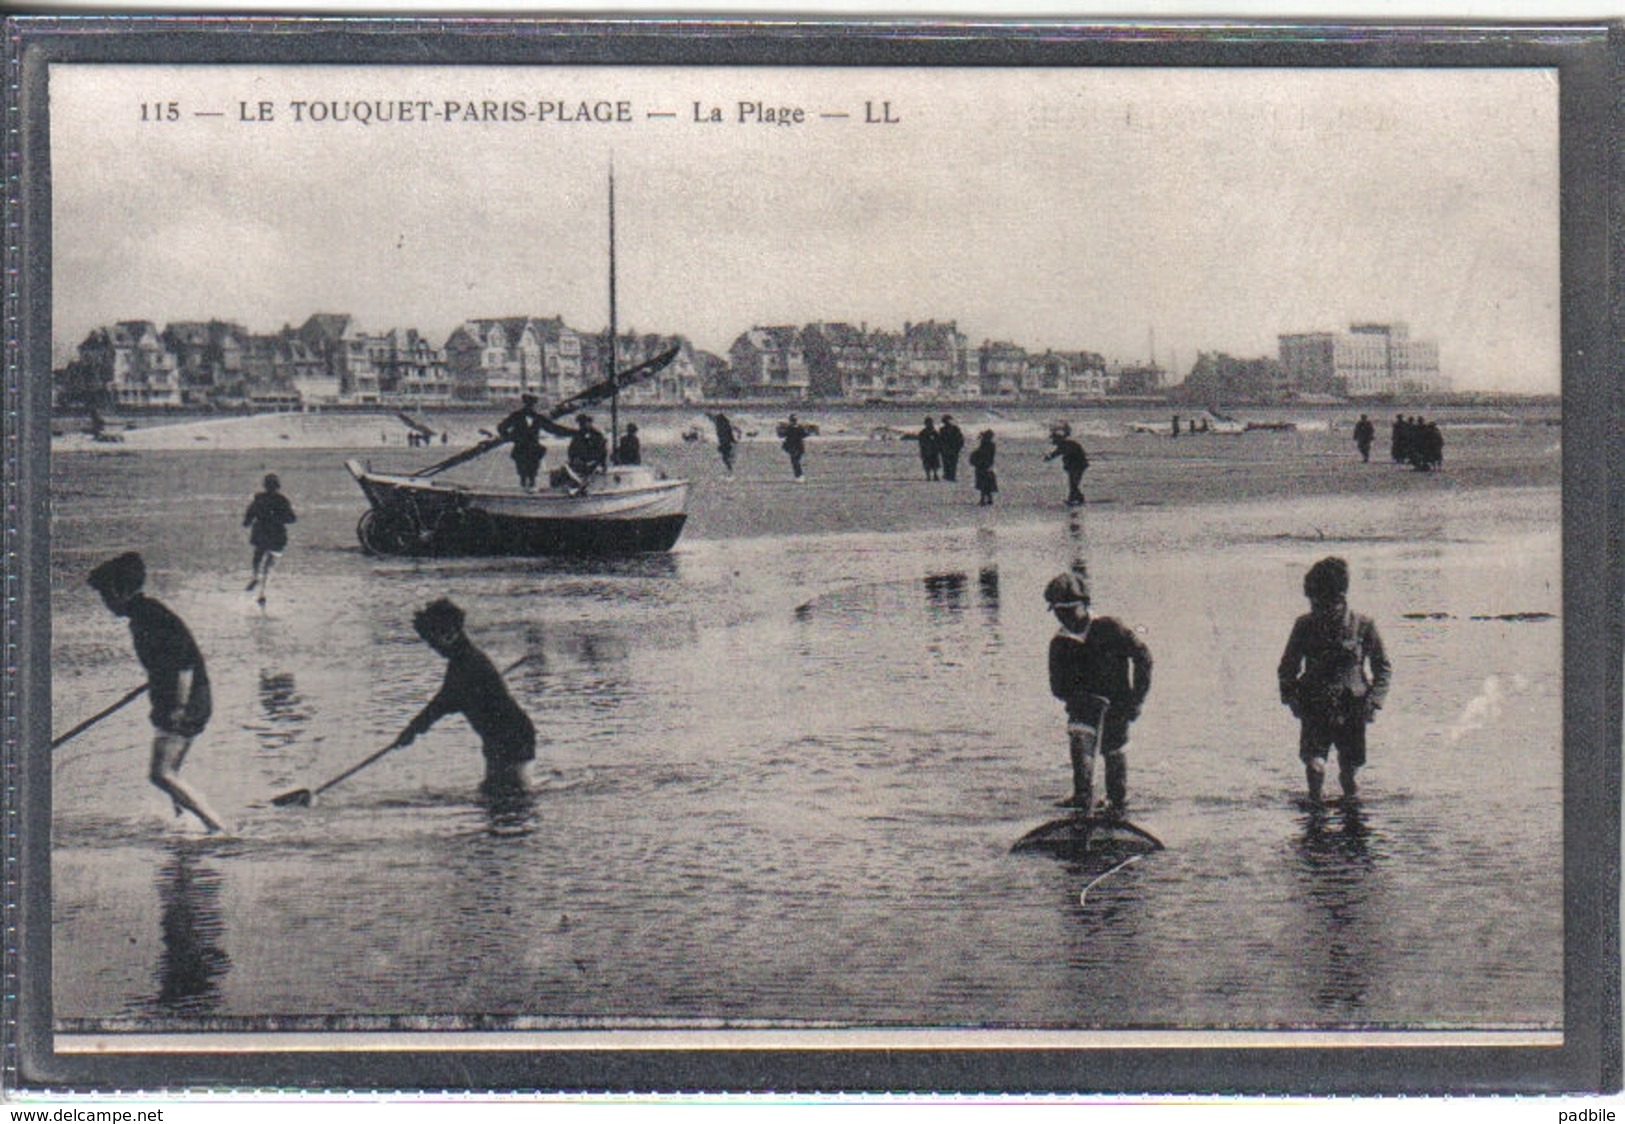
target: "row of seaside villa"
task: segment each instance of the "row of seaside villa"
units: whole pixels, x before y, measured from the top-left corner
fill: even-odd
[[[417,409],[508,403],[527,391],[548,402],[566,399],[605,377],[607,333],[577,331],[558,317],[511,317],[466,320],[438,347],[414,328],[368,333],[348,314],[315,314],[300,326],[260,335],[228,321],[174,322],[122,321],[91,331],[69,365],[55,372],[52,401],[66,408],[87,405],[115,408],[194,408],[211,405],[294,409],[339,406],[378,406]],[[1112,364],[1093,352],[1031,351],[1012,343],[988,342],[973,347],[954,322],[925,321],[889,331],[838,323],[757,327],[740,334],[723,357],[698,349],[684,336],[622,332],[615,341],[616,369],[624,369],[675,346],[678,356],[666,368],[624,394],[630,404],[679,404],[736,399],[952,400],[974,398],[1096,398],[1157,394],[1166,378],[1154,364]]]
[[[754,327],[737,336],[725,357],[705,352],[680,335],[623,332],[614,340],[615,368],[620,371],[675,347],[676,360],[623,395],[630,405],[686,404],[743,399],[881,401],[1028,400],[1099,400],[1164,396],[1191,401],[1276,401],[1304,396],[1359,397],[1449,393],[1449,383],[1440,373],[1437,343],[1411,339],[1405,324],[1355,324],[1345,333],[1318,332],[1279,335],[1279,356],[1243,360],[1203,351],[1177,387],[1155,362],[1118,363],[1091,351],[1031,350],[1011,342],[971,343],[955,322],[929,320],[892,331],[842,323]],[[166,409],[225,407],[304,409],[351,406],[425,409],[506,404],[529,392],[550,403],[569,398],[606,377],[609,333],[576,331],[556,316],[464,320],[439,347],[414,328],[368,333],[348,314],[322,314],[270,334],[255,334],[227,320],[180,322],[122,321],[90,331],[73,362],[53,373],[53,404],[63,408]]]

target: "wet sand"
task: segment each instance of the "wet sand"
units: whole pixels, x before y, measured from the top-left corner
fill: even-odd
[[[146,724],[137,706],[65,748],[55,763],[56,1016],[66,1029],[407,1025],[429,1014],[496,1027],[721,1025],[1555,1027],[1562,1011],[1560,450],[1555,427],[1511,425],[1450,431],[1444,473],[1360,462],[1338,433],[1089,438],[1088,506],[1068,512],[1061,473],[1032,438],[1001,446],[999,505],[978,509],[971,486],[924,482],[907,443],[814,440],[801,486],[771,441],[748,444],[730,481],[708,447],[658,446],[649,457],[695,482],[691,523],[673,556],[616,561],[368,559],[354,545],[361,498],[331,452],[94,453],[54,459],[53,670],[57,730],[118,695],[138,673],[125,631],[83,585],[83,571],[106,554],[135,546],[149,555],[152,592],[189,619],[210,661],[218,710],[186,770],[242,827],[239,840],[207,841],[144,783]],[[1008,850],[1066,788],[1063,718],[1043,679],[1043,580],[1076,559],[1094,573],[1098,609],[1140,629],[1158,659],[1153,693],[1130,743],[1134,815],[1169,846],[1077,899],[1090,870]],[[1376,618],[1395,661],[1395,694],[1375,727],[1362,807],[1316,816],[1302,810],[1294,725],[1275,697],[1274,670],[1310,561],[1335,551],[1354,563],[1354,606]],[[465,604],[474,636],[499,663],[532,657],[509,681],[544,733],[534,803],[495,810],[473,800],[478,750],[455,718],[303,812],[267,807],[269,795],[334,775],[390,738],[437,685],[441,665],[409,632],[412,608],[445,593]],[[250,554],[237,522],[262,473],[276,470],[301,516],[264,612],[242,590]]]

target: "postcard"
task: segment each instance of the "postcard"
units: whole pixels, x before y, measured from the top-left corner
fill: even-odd
[[[1618,1089],[1619,606],[1610,312],[1610,29],[536,21],[68,19],[14,19],[17,213],[12,271],[11,614],[9,796],[19,1088],[177,1087],[1403,1093]]]

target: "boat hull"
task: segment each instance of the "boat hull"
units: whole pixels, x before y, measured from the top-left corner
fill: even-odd
[[[357,525],[358,540],[369,553],[389,555],[617,555],[668,551],[675,545],[686,521],[687,481],[663,479],[647,468],[614,468],[592,480],[584,493],[558,488],[533,492],[479,489],[405,476],[373,473],[353,461],[346,465],[372,505]]]

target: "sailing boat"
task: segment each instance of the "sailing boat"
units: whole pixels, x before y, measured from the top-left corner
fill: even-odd
[[[361,547],[372,554],[497,555],[623,554],[667,551],[675,545],[686,519],[687,480],[671,479],[653,466],[615,464],[612,453],[619,445],[619,392],[667,367],[678,354],[675,347],[622,371],[616,371],[615,229],[614,172],[609,177],[609,345],[605,350],[606,377],[598,384],[543,411],[553,421],[606,398],[611,402],[610,464],[581,482],[569,476],[557,485],[531,492],[516,486],[469,485],[445,478],[447,472],[507,444],[503,438],[491,438],[414,473],[375,473],[368,464],[352,459],[345,465],[371,504],[356,526]]]

